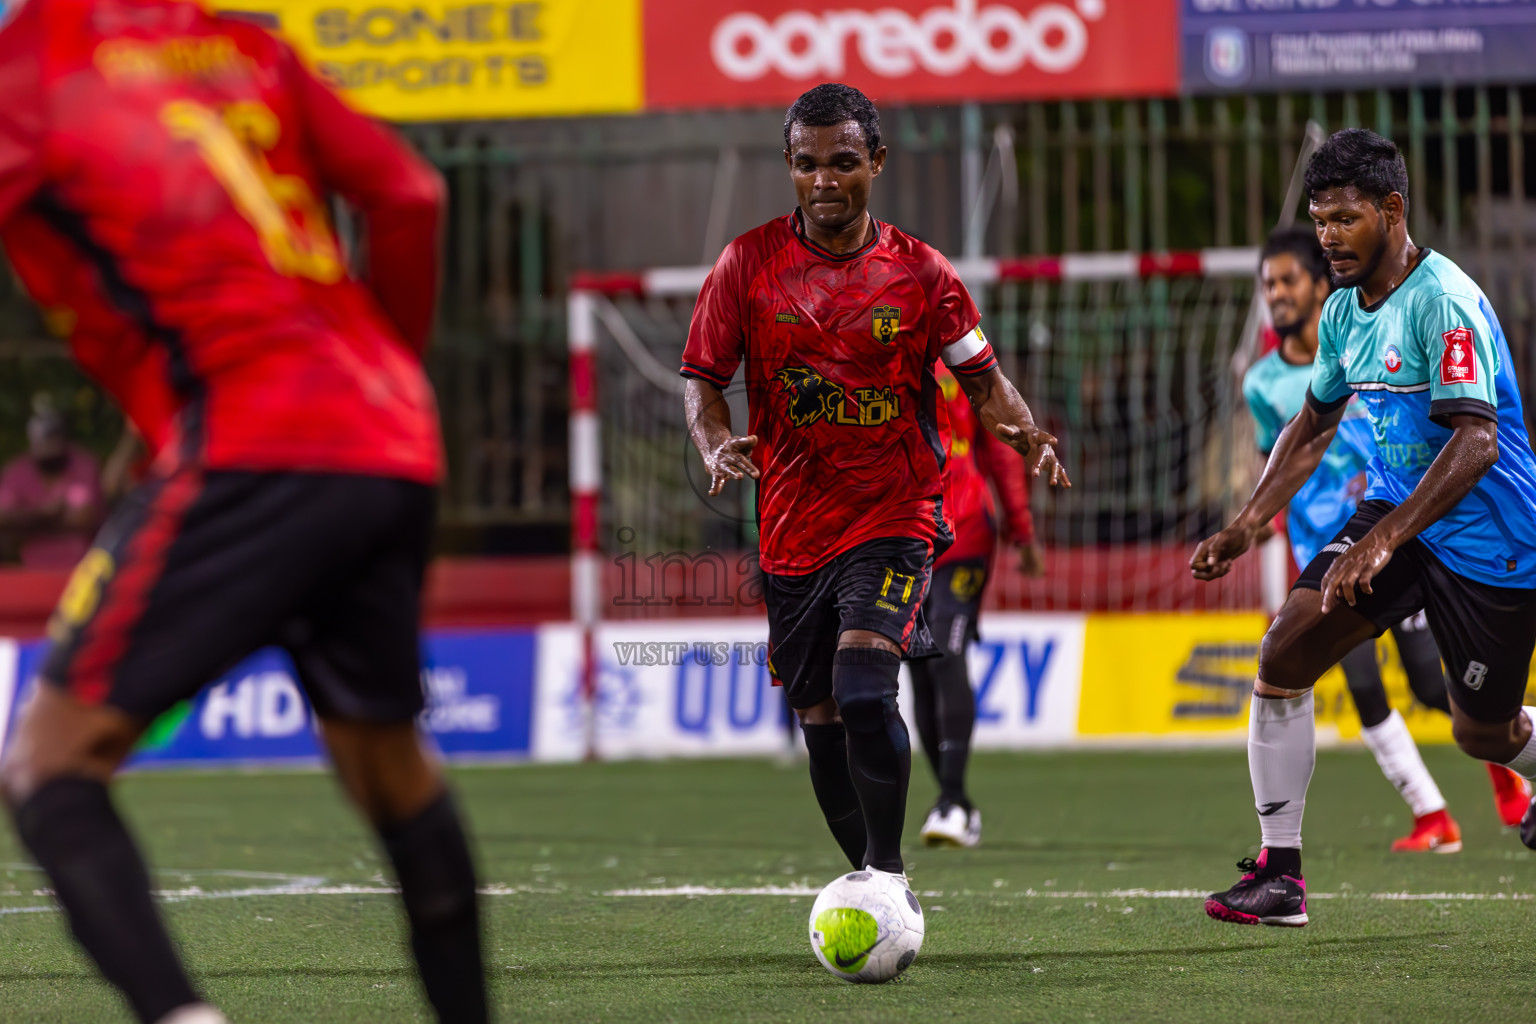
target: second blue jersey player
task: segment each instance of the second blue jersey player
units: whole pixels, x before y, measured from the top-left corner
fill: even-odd
[[[1262,838],[1260,855],[1239,863],[1244,874],[1235,885],[1206,899],[1206,912],[1221,921],[1300,926],[1308,921],[1301,861],[1301,821],[1315,758],[1312,687],[1320,675],[1361,644],[1422,609],[1446,663],[1455,740],[1471,756],[1503,765],[1528,779],[1536,775],[1535,709],[1521,708],[1536,635],[1536,469],[1508,347],[1494,312],[1477,284],[1444,256],[1414,244],[1407,233],[1408,177],[1397,146],[1370,131],[1349,128],[1328,138],[1305,173],[1310,211],[1336,287],[1322,311],[1317,355],[1304,407],[1281,433],[1255,492],[1230,526],[1200,544],[1190,563],[1197,579],[1220,578],[1315,471],[1337,431],[1350,398],[1357,395],[1369,417],[1375,444],[1367,492],[1353,516],[1307,567],[1264,638],[1250,717],[1249,764]],[[1536,848],[1536,823],[1528,811],[1520,838]]]
[[[1286,424],[1302,410],[1312,377],[1323,305],[1332,290],[1328,261],[1313,230],[1297,227],[1275,231],[1261,251],[1260,282],[1280,344],[1248,369],[1242,389],[1254,420],[1256,443],[1267,457]],[[1461,830],[1448,811],[1444,797],[1424,763],[1404,718],[1389,705],[1373,642],[1368,640],[1345,656],[1340,665],[1362,726],[1362,737],[1381,769],[1415,815],[1412,831],[1393,843],[1393,851],[1451,853],[1461,849]],[[1364,402],[1348,402],[1333,440],[1320,463],[1286,508],[1286,532],[1296,564],[1306,568],[1352,517],[1365,491],[1368,465],[1376,450]],[[1451,714],[1438,648],[1421,612],[1391,627],[1410,687],[1420,704]],[[1504,825],[1518,825],[1531,796],[1523,778],[1498,765],[1488,764],[1498,812]]]

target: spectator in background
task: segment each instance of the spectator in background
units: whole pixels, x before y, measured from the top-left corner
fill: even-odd
[[[103,503],[97,459],[70,441],[63,416],[50,408],[39,408],[27,422],[28,451],[7,464],[0,473],[0,534],[19,548],[20,562],[28,568],[70,568],[86,553],[101,519]]]

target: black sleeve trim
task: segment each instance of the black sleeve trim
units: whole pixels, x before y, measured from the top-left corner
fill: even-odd
[[[994,357],[983,364],[972,368],[963,368],[956,366],[947,367],[951,373],[962,376],[974,377],[986,375],[999,366],[998,360]]]
[[[1450,418],[1454,415],[1469,415],[1497,422],[1498,416],[1496,408],[1491,404],[1482,400],[1468,397],[1459,397],[1433,400],[1430,405],[1430,420],[1438,425],[1447,428],[1451,427]]]
[[[1352,392],[1341,398],[1331,402],[1324,402],[1317,398],[1309,386],[1305,398],[1307,406],[1320,415],[1326,415],[1337,410],[1347,403],[1352,396]]]
[[[729,378],[722,379],[718,374],[706,368],[683,361],[680,376],[699,379],[711,384],[723,390],[729,386],[730,382]]]

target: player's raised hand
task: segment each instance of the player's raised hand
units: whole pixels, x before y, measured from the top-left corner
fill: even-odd
[[[1247,527],[1232,525],[1201,542],[1197,547],[1190,561],[1193,576],[1198,580],[1209,581],[1221,578],[1229,572],[1234,561],[1250,548],[1253,541],[1253,531]]]
[[[1353,544],[1333,561],[1321,584],[1322,610],[1326,615],[1342,601],[1353,607],[1357,603],[1358,593],[1372,594],[1371,581],[1390,561],[1394,549],[1388,541],[1374,530]]]
[[[1071,488],[1071,483],[1052,446],[1058,441],[1056,437],[1032,424],[1028,424],[1022,427],[1007,423],[998,425],[997,436],[1021,454],[1030,465],[1031,476],[1038,477],[1046,471],[1048,483],[1052,486]]]
[[[728,479],[740,480],[745,476],[755,479],[760,478],[760,472],[750,458],[750,453],[758,442],[757,435],[732,436],[713,450],[706,460],[706,467],[711,475],[711,484],[708,494],[714,496],[719,495]]]

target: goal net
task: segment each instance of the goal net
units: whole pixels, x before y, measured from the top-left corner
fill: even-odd
[[[1148,256],[1121,252],[956,264],[978,298],[987,335],[1040,422],[1061,439],[1060,453],[1075,485],[1065,492],[1034,486],[1030,502],[1048,567],[1043,579],[1026,579],[1006,551],[997,559],[987,605],[1026,610],[1153,611],[1261,608],[1260,559],[1243,559],[1228,578],[1211,585],[1192,581],[1186,564],[1194,543],[1223,525],[1250,490],[1258,462],[1237,375],[1244,325],[1254,298],[1255,249],[1230,249]],[[688,438],[678,368],[696,296],[708,267],[577,277],[570,301],[573,396],[572,453],[579,600],[606,619],[754,613],[755,493],[747,480],[711,499],[701,463]],[[739,379],[727,393],[734,423],[744,430],[748,415]]]

